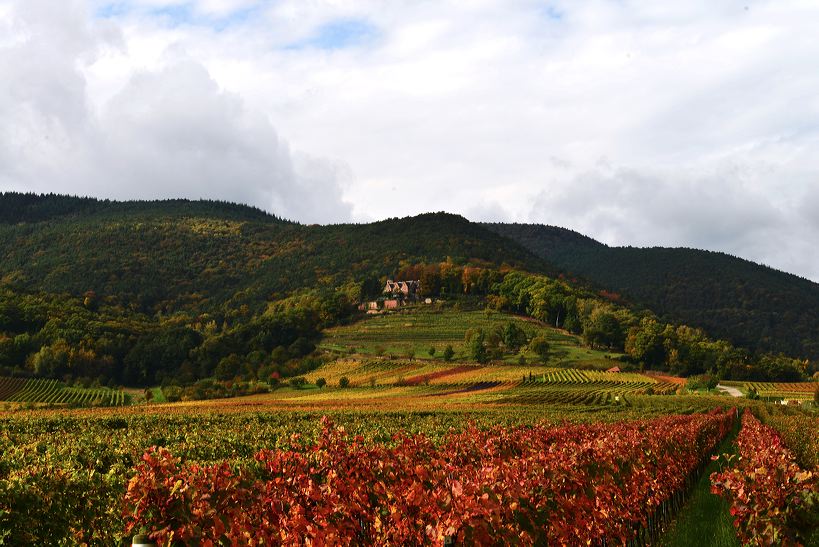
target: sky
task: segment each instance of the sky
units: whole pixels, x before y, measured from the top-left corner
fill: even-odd
[[[798,0],[654,2],[582,0],[390,0],[0,0],[0,190],[67,193],[117,199],[206,198],[246,203],[304,223],[358,222],[444,210],[482,221],[545,223],[570,228],[612,245],[696,247],[733,254],[819,281],[819,37],[819,2]]]

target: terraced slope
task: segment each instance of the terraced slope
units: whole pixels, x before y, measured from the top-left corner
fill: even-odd
[[[415,309],[407,309],[399,313],[369,317],[353,324],[326,330],[320,347],[342,353],[351,353],[363,356],[382,356],[406,357],[411,354],[415,358],[430,359],[429,348],[435,348],[434,358],[440,358],[446,345],[452,345],[455,352],[454,361],[469,361],[464,338],[468,329],[481,329],[488,333],[496,329],[501,329],[511,322],[526,332],[528,338],[545,335],[551,345],[548,366],[566,366],[596,365],[601,368],[610,368],[609,359],[619,354],[590,349],[582,345],[579,337],[532,320],[502,313],[487,313],[483,311],[461,311],[450,308],[440,310],[432,307],[423,306]],[[524,349],[519,353],[504,355],[502,361],[511,364],[518,364],[522,355],[528,364],[543,362],[536,354]]]
[[[117,406],[126,404],[126,397],[124,391],[100,387],[96,388],[69,387],[55,380],[43,379],[28,379],[0,377],[0,401],[23,403],[34,403],[97,406]]]

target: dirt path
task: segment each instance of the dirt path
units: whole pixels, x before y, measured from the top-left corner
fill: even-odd
[[[719,384],[715,387],[719,390],[725,392],[729,394],[733,397],[743,397],[742,392],[738,389],[733,387],[720,385]]]

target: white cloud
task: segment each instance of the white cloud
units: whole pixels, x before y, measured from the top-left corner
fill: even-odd
[[[74,192],[80,177],[88,191],[99,192],[114,170],[129,188],[106,188],[111,196],[210,191],[214,197],[248,200],[302,220],[370,219],[444,209],[478,217],[561,223],[611,243],[683,245],[728,251],[819,280],[819,261],[806,251],[819,236],[814,210],[819,206],[819,73],[813,69],[819,48],[814,36],[819,4],[795,0],[655,3],[588,0],[444,2],[188,0],[91,0],[86,4],[76,1],[73,9],[47,9],[54,3],[17,2],[0,12],[0,37],[0,74],[20,82],[10,91],[0,90],[0,116],[9,121],[0,131],[0,161],[17,158],[15,167],[0,167],[0,178],[6,186],[49,180],[50,188]],[[53,25],[48,38],[10,45],[8,36],[30,34],[34,24]],[[56,172],[75,161],[74,178]],[[153,183],[133,184],[147,173],[156,171]],[[7,22],[25,17],[26,25]]]
[[[258,206],[284,216],[308,222],[348,220],[352,208],[342,200],[342,183],[350,177],[335,164],[318,158],[306,161],[278,136],[265,113],[247,107],[241,97],[221,88],[202,63],[171,47],[153,66],[122,71],[116,63],[109,64],[115,84],[106,86],[104,71],[82,70],[83,65],[128,54],[110,47],[120,45],[121,35],[116,32],[105,42],[99,28],[85,21],[82,6],[74,5],[62,10],[46,10],[45,3],[29,2],[15,12],[11,30],[23,38],[0,50],[0,68],[10,85],[0,96],[0,112],[7,122],[0,136],[0,180],[8,189],[50,191],[126,199],[178,197],[224,199]],[[97,103],[89,88],[106,97]]]

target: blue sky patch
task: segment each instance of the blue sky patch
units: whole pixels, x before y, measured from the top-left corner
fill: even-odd
[[[112,3],[104,4],[97,8],[94,13],[95,17],[103,19],[109,18],[113,18],[127,14],[132,8],[125,2],[114,2]]]
[[[328,50],[341,49],[361,44],[370,41],[379,35],[378,29],[367,21],[362,19],[342,19],[333,21],[321,26],[308,38],[290,45],[288,49],[314,48]]]
[[[107,18],[111,19],[128,15],[137,11],[144,15],[158,19],[166,26],[173,28],[181,26],[202,26],[221,31],[229,27],[247,22],[259,10],[259,4],[234,11],[223,16],[209,16],[198,13],[195,7],[195,2],[187,2],[169,6],[145,10],[140,10],[130,2],[126,0],[101,5],[95,12],[96,18]]]
[[[166,24],[171,27],[175,27],[183,25],[196,23],[196,17],[190,4],[179,4],[181,5],[168,6],[151,10],[149,14],[160,19]]]
[[[553,5],[545,5],[541,10],[542,14],[549,19],[557,21],[562,20],[565,14]]]

